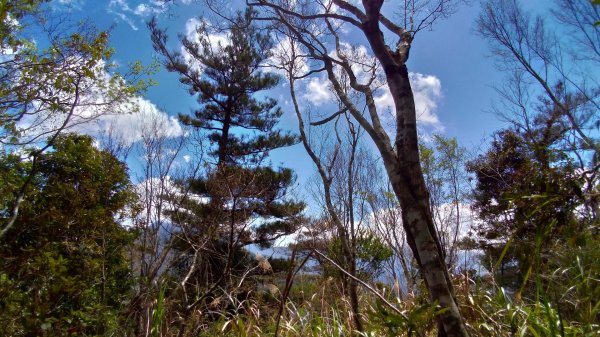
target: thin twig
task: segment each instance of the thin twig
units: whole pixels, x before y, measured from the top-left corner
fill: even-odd
[[[386,299],[376,290],[368,284],[353,275],[340,266],[335,262],[324,254],[317,250],[313,249],[314,252],[332,264],[347,276],[360,284],[380,299],[383,303],[405,319],[409,318],[399,309],[391,303]]]

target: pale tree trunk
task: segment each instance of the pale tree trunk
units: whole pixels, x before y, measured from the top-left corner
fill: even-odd
[[[387,152],[383,159],[393,189],[402,209],[402,223],[407,235],[407,239],[427,287],[431,300],[448,310],[439,317],[440,336],[468,336],[453,292],[453,287],[444,260],[444,254],[438,239],[429,204],[429,197],[419,161],[417,134],[414,101],[406,67],[402,66],[394,67],[391,72],[385,71],[390,83],[390,90],[396,102],[397,124],[396,154]]]
[[[379,28],[379,13],[382,1],[364,1],[367,17],[363,24],[363,30],[377,58],[382,64],[396,109],[396,156],[392,153],[382,153],[387,173],[402,210],[402,219],[408,242],[416,259],[432,300],[448,310],[439,317],[440,336],[468,336],[454,295],[453,288],[444,259],[444,254],[438,239],[429,204],[429,197],[420,164],[419,155],[415,105],[407,68],[404,63],[408,56],[408,50],[394,54],[386,46]],[[389,148],[379,150],[388,152]],[[379,6],[370,4],[379,2]]]
[[[406,64],[396,61],[404,56],[391,53],[384,42],[377,20],[364,22],[364,32],[384,70],[388,85],[396,107],[396,151],[391,147],[385,131],[374,116],[371,116],[372,124],[371,128],[366,128],[379,150],[393,189],[402,210],[402,222],[407,235],[407,239],[429,292],[430,299],[446,310],[438,318],[439,336],[468,336],[459,308],[454,295],[453,288],[444,259],[444,255],[436,232],[429,205],[429,197],[420,164],[419,156],[415,105]],[[366,99],[371,111],[375,111],[371,93],[371,99]],[[360,123],[361,117],[358,111],[349,109]],[[333,80],[333,73],[331,72],[329,80]]]
[[[323,67],[313,67],[312,72],[325,72],[333,90],[345,110],[349,112],[371,138],[379,151],[394,192],[402,210],[402,218],[406,236],[428,290],[431,301],[439,305],[445,311],[437,317],[439,336],[467,337],[468,333],[459,309],[432,217],[428,193],[420,164],[417,133],[415,104],[406,64],[414,33],[422,28],[422,23],[432,23],[435,18],[443,15],[449,1],[430,1],[434,8],[417,27],[400,27],[380,13],[384,0],[362,0],[362,10],[349,1],[331,0],[339,9],[334,11],[330,5],[310,7],[313,2],[297,0],[287,7],[280,1],[257,0],[247,4],[267,10],[268,14],[263,19],[277,22],[279,31],[286,30],[287,38],[302,45],[311,61],[319,61]],[[336,26],[340,21],[363,33],[374,56],[383,71],[394,102],[396,118],[396,137],[394,146],[382,125],[371,85],[377,76],[376,67],[372,68],[371,81],[360,83],[352,67],[353,62],[344,51]],[[394,51],[386,44],[380,24],[399,39]],[[366,113],[355,105],[354,93],[360,93],[366,104]],[[336,52],[328,51],[328,45],[322,40],[328,36],[333,38]],[[295,64],[294,58],[285,61]],[[307,21],[314,22],[313,29]],[[339,71],[346,75],[340,78]],[[350,87],[353,94],[347,94]],[[364,64],[369,65],[368,59]]]

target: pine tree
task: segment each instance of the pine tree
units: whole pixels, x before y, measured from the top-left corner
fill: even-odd
[[[576,174],[570,158],[559,147],[564,130],[555,122],[547,122],[527,132],[513,129],[501,130],[496,134],[488,151],[469,163],[467,168],[475,177],[476,185],[473,191],[473,207],[483,220],[477,227],[478,234],[484,239],[480,243],[486,255],[484,258],[485,266],[491,270],[500,262],[500,281],[505,286],[521,287],[523,279],[537,256],[533,252],[537,249],[546,255],[558,245],[563,244],[566,238],[573,238],[584,218],[577,219],[577,207],[581,208],[584,203],[581,190],[582,181]]]
[[[287,168],[273,169],[267,162],[268,153],[272,150],[297,143],[297,138],[276,128],[282,112],[273,98],[256,98],[263,92],[277,85],[278,77],[272,73],[262,72],[261,68],[270,55],[271,42],[267,35],[261,34],[252,20],[252,12],[248,11],[238,16],[228,29],[228,42],[215,44],[209,39],[210,27],[203,25],[197,29],[198,40],[182,39],[184,48],[194,61],[190,62],[182,54],[169,51],[166,47],[166,32],[157,28],[155,21],[149,23],[155,49],[164,56],[164,64],[168,70],[179,74],[181,83],[186,85],[190,94],[196,95],[199,107],[192,116],[180,114],[180,119],[183,123],[206,131],[211,145],[209,154],[213,165],[202,178],[187,181],[190,192],[202,198],[187,198],[180,211],[171,212],[170,216],[188,238],[194,237],[194,248],[202,247],[202,254],[195,254],[193,260],[184,261],[180,267],[187,272],[192,268],[197,268],[197,273],[203,277],[203,285],[228,282],[238,269],[243,270],[247,267],[248,257],[243,247],[253,244],[268,246],[276,239],[294,232],[299,224],[299,215],[304,207],[302,203],[291,201],[286,197],[287,191],[294,181],[293,171]],[[191,252],[189,241],[180,243],[179,249],[187,249]]]

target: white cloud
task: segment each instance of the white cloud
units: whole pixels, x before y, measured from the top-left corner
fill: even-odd
[[[380,113],[387,112],[395,113],[393,98],[385,81],[385,76],[367,47],[363,45],[353,45],[345,43],[340,45],[340,51],[335,50],[330,53],[330,57],[348,60],[351,64],[352,70],[359,84],[369,84],[380,87],[375,91],[375,103]],[[409,78],[412,87],[415,104],[417,120],[420,126],[432,128],[437,131],[443,130],[443,126],[440,121],[437,112],[439,101],[443,98],[441,81],[436,76],[417,73],[409,73]],[[303,98],[307,99],[309,103],[317,106],[327,103],[334,103],[335,97],[328,86],[329,82],[326,77],[321,75],[310,78],[304,89]],[[283,42],[275,50],[284,55],[289,54],[289,44]],[[335,71],[338,78],[342,78],[343,70],[336,66]],[[302,66],[307,69],[299,74],[308,72],[308,67],[305,62]]]
[[[203,21],[196,17],[194,17],[187,20],[185,26],[185,36],[191,39],[197,38],[197,27],[201,26],[203,22]]]
[[[375,67],[377,63],[374,57],[369,53],[369,49],[363,45],[354,45],[347,43],[341,43],[339,54],[336,50],[331,52],[330,56],[337,58],[344,58],[350,62],[352,70],[359,84],[368,84],[374,76],[379,77],[383,76],[379,67]],[[335,69],[338,76],[342,73],[342,69]]]
[[[413,91],[417,113],[417,118],[421,123],[437,127],[441,127],[441,124],[437,115],[436,112],[438,105],[438,101],[442,98],[441,81],[436,77],[432,75],[426,75],[418,73],[410,73],[410,79]]]
[[[137,5],[133,11],[133,13],[139,16],[143,17],[147,17],[153,15],[157,15],[165,12],[166,10],[166,6],[163,2],[162,4],[155,3],[153,4],[141,4]]]
[[[193,17],[187,20],[185,27],[185,37],[192,42],[198,42],[204,40],[208,40],[209,43],[213,52],[218,52],[219,48],[230,44],[230,37],[226,33],[210,34],[210,33],[206,36],[199,36],[198,28],[202,26],[210,26],[209,22]],[[197,61],[194,58],[182,45],[180,51],[188,65],[189,65],[200,73],[202,72],[202,65]]]
[[[108,12],[115,15],[126,23],[134,30],[138,30],[138,20],[147,18],[153,15],[159,15],[166,12],[168,9],[168,5],[164,2],[157,0],[151,0],[144,3],[137,4],[136,6],[132,7],[127,0],[110,0],[108,7]],[[64,1],[78,1],[76,0],[61,0]]]
[[[104,135],[110,132],[112,137],[120,140],[125,144],[132,144],[140,140],[145,136],[150,136],[171,138],[185,135],[181,125],[175,117],[169,115],[157,108],[155,104],[141,97],[135,97],[133,103],[139,107],[139,111],[130,113],[110,114],[102,115],[92,122],[79,125],[75,127],[76,131],[94,136]]]
[[[185,27],[185,35],[188,40],[196,42],[201,40],[207,39],[210,44],[212,52],[216,52],[220,49],[218,48],[230,45],[230,37],[225,33],[212,34],[210,33],[206,36],[200,36],[198,32],[199,27],[205,26],[210,30],[210,23],[204,20],[199,19],[194,17],[187,20]]]
[[[306,86],[306,90],[303,96],[307,101],[316,106],[319,106],[325,103],[331,102],[334,98],[333,94],[329,88],[329,83],[327,79],[318,77],[315,77],[310,79],[310,80]]]
[[[432,75],[426,75],[418,73],[410,73],[409,75],[414,97],[417,119],[418,123],[423,126],[431,127],[438,131],[444,130],[441,123],[437,114],[438,103],[443,96],[441,82],[438,78]],[[394,103],[388,86],[386,85],[379,89],[379,93],[375,98],[375,102],[378,108],[382,111],[386,109],[394,113]]]
[[[367,48],[362,45],[351,45],[345,43],[341,45],[340,54],[336,49],[330,53],[331,57],[339,59],[346,59],[351,65],[352,71],[358,83],[365,85],[369,84],[378,85],[381,75],[376,67],[375,59],[370,55]],[[323,104],[335,102],[335,96],[330,87],[328,78],[323,74],[310,78],[304,88],[303,98],[307,99],[309,103],[318,106]],[[347,76],[344,70],[339,66],[335,66],[334,71],[340,82],[347,82]],[[304,64],[305,69],[304,73],[308,72],[308,66]]]
[[[151,7],[145,4],[139,4],[133,11],[133,13],[140,16],[144,16],[149,15],[154,13],[154,9]]]
[[[467,203],[458,203],[458,210],[460,213],[457,213],[456,204],[450,203],[444,203],[438,206],[433,206],[432,218],[437,227],[441,232],[440,234],[452,237],[456,234],[459,240],[469,237],[479,238],[476,232],[476,228],[481,225],[482,221],[478,216],[476,212],[472,209],[472,205]],[[371,229],[375,229],[379,226],[385,225],[397,228],[399,232],[398,237],[402,237],[401,233],[405,230],[402,229],[402,211],[400,207],[394,207],[392,208],[382,208],[370,214],[368,222]],[[458,216],[458,228],[456,228],[457,220]]]
[[[457,230],[459,239],[464,239],[474,232],[476,227],[481,224],[481,219],[478,218],[476,213],[472,208],[472,204],[462,203],[458,203],[458,214],[456,209],[456,205],[452,203],[444,203],[435,208],[432,215],[438,226],[443,227],[443,224],[448,224],[453,231]],[[459,223],[459,228],[455,229],[456,223],[456,219],[460,214]],[[445,233],[453,235],[454,232],[450,233]]]
[[[410,73],[410,80],[413,91],[415,103],[417,121],[421,127],[433,128],[436,131],[442,131],[444,128],[437,114],[438,105],[439,101],[443,98],[441,82],[438,78],[432,75],[426,75],[418,73]],[[302,96],[308,103],[317,106],[334,102],[335,97],[329,86],[329,80],[321,75],[320,77],[312,77],[305,86]],[[384,84],[375,93],[374,100],[380,114],[386,112],[394,114],[394,102],[388,86]],[[366,79],[367,73],[357,70],[357,77],[361,79],[358,75],[364,75],[362,80]]]

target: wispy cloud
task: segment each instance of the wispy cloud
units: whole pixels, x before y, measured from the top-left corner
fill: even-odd
[[[329,87],[329,83],[327,79],[320,77],[311,78],[306,87],[303,97],[305,99],[313,105],[318,106],[328,103],[332,103],[335,98]]]
[[[58,0],[51,2],[51,8],[54,10],[62,11],[63,10],[81,10],[85,4],[85,0]]]
[[[138,30],[138,23],[142,22],[150,16],[163,14],[168,10],[168,6],[165,1],[156,0],[152,0],[130,5],[129,0],[110,0],[108,7],[108,13],[115,15],[130,26],[134,30]],[[82,0],[61,0],[64,1],[84,1]],[[188,4],[190,2],[183,2]]]
[[[111,0],[108,6],[108,13],[112,14],[116,16],[129,25],[133,30],[137,31],[139,29],[135,23],[133,18],[127,14],[132,14],[133,11],[125,0]]]

